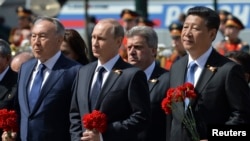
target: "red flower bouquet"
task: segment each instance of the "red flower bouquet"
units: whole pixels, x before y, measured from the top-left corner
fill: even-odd
[[[91,130],[96,130],[100,132],[101,133],[102,133],[106,130],[107,126],[107,118],[105,114],[99,111],[95,110],[93,110],[92,113],[86,114],[82,117],[82,121],[85,128]]]
[[[0,112],[0,127],[2,130],[7,132],[9,137],[11,137],[11,133],[13,132],[17,132],[19,128],[18,127],[17,117],[18,117],[16,112],[13,110],[9,110],[9,111],[6,109],[1,109]]]
[[[166,96],[163,100],[161,104],[162,108],[165,112],[166,114],[170,114],[172,113],[175,118],[183,123],[186,128],[187,128],[191,135],[192,140],[195,141],[199,141],[199,135],[196,128],[196,124],[195,119],[193,114],[192,109],[190,105],[187,108],[185,112],[184,108],[184,101],[186,98],[191,99],[197,98],[196,97],[196,93],[195,93],[193,84],[187,82],[182,85],[175,88],[171,88],[167,91]],[[177,112],[172,112],[175,111]]]
[[[188,98],[193,99],[197,96],[196,95],[194,91],[194,86],[190,83],[184,83],[183,85],[179,86],[176,88],[172,88],[168,89],[167,94],[166,92],[166,97],[163,99],[162,104],[162,108],[165,112],[166,114],[170,114],[172,111],[172,103],[175,102],[183,102],[185,98]]]

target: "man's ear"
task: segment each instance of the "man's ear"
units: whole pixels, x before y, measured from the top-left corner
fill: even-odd
[[[152,48],[152,52],[154,57],[158,56],[157,55],[157,48]]]
[[[12,57],[11,55],[7,55],[6,58],[6,59],[9,63],[10,61],[11,63]]]
[[[119,49],[121,46],[123,41],[123,37],[116,37],[116,42],[118,46],[119,44]]]
[[[210,32],[210,37],[212,40],[216,40],[215,39],[217,35],[217,30],[215,29],[211,29]]]

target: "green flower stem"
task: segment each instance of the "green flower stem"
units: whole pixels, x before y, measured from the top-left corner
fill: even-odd
[[[199,135],[196,128],[196,124],[195,119],[193,115],[193,113],[191,107],[192,106],[188,106],[188,108],[186,112],[186,114],[183,120],[184,127],[185,125],[186,127],[190,133],[191,135],[192,140],[195,141],[199,141],[200,139],[199,140]]]

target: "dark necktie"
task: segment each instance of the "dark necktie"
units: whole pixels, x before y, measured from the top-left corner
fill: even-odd
[[[98,69],[98,73],[97,78],[93,86],[91,95],[90,96],[91,109],[93,110],[95,106],[99,95],[101,91],[102,82],[103,78],[103,73],[105,70],[105,68],[103,67],[99,67]]]
[[[33,82],[33,84],[28,97],[29,97],[29,105],[30,111],[32,111],[35,104],[40,94],[41,87],[43,80],[43,72],[46,67],[44,64],[40,64],[38,68],[38,71]]]
[[[197,65],[194,61],[190,63],[188,68],[186,78],[186,82],[189,82],[193,84],[194,86],[194,78],[195,70],[197,66]],[[189,98],[185,98],[185,109],[186,109],[189,103]]]

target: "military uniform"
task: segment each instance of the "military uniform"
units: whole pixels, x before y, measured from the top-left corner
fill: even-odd
[[[178,45],[172,45],[173,50],[171,55],[167,57],[165,57],[165,63],[164,68],[168,70],[170,70],[171,67],[173,63],[181,57],[185,55],[186,53],[186,52],[180,40],[181,36],[181,33],[183,26],[180,22],[174,22],[169,26],[169,30],[172,40],[175,40],[179,42],[178,47],[175,47]]]
[[[219,14],[220,19],[220,23],[219,32],[220,30],[221,34],[224,34],[225,25],[227,18],[228,14],[229,16],[230,14],[228,11],[224,10],[219,10],[218,14]]]
[[[25,7],[20,6],[16,8],[16,12],[18,19],[18,26],[13,28],[10,33],[9,39],[10,45],[12,52],[13,57],[17,52],[19,52],[25,50],[30,50],[30,46],[29,43],[27,44],[23,44],[24,39],[27,43],[29,40],[30,39],[29,37],[25,37],[24,32],[25,30],[30,31],[31,29],[33,17],[33,14],[31,10],[25,8]]]
[[[154,27],[155,25],[156,24],[152,21],[148,19],[141,17],[139,18],[138,19],[138,26],[145,26]]]
[[[225,32],[225,39],[221,41],[221,42],[217,44],[216,48],[219,53],[223,55],[224,55],[229,52],[234,51],[243,51],[249,53],[249,48],[250,48],[248,43],[241,40],[239,37],[235,38],[229,37],[232,35],[226,35],[227,33]],[[239,31],[244,29],[244,25],[242,23],[237,17],[230,15],[227,18],[225,25],[226,28],[235,28],[235,30]]]
[[[136,12],[129,9],[125,9],[121,12],[120,16],[122,24],[123,26],[126,22],[126,27],[124,26],[125,31],[127,31],[132,28],[132,27],[137,25],[138,21],[139,14]],[[120,56],[124,59],[123,60],[127,62],[127,51],[126,46],[127,42],[126,35],[123,40],[122,45],[119,50],[119,52]]]
[[[216,50],[217,48],[217,50],[220,54],[224,55],[229,52],[236,51],[243,51],[249,53],[249,48],[250,48],[248,43],[246,42],[241,41],[241,39],[238,39],[234,42],[229,42],[226,40],[224,40],[218,44]]]

